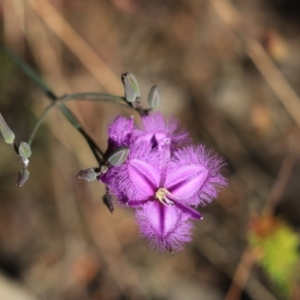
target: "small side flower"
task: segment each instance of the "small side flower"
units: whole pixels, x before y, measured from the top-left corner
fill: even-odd
[[[130,144],[132,132],[134,128],[134,122],[133,117],[127,118],[120,116],[118,116],[108,127],[108,135],[109,137],[108,142],[108,146],[109,148],[113,148],[121,146],[129,146]]]
[[[143,116],[142,121],[143,125],[141,129],[138,129],[134,131],[135,138],[137,139],[137,142],[143,141],[149,143],[153,148],[158,147],[156,148],[161,149],[164,145],[169,144],[171,150],[187,145],[190,141],[189,133],[185,130],[181,128],[180,123],[173,117],[166,119],[158,112],[147,116]]]

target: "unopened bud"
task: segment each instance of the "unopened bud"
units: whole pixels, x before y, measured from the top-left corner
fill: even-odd
[[[16,184],[17,187],[22,187],[25,183],[29,177],[30,174],[28,170],[27,169],[23,169],[19,172],[18,177]]]
[[[12,130],[9,128],[1,114],[0,112],[0,131],[2,135],[5,142],[5,143],[9,144],[13,144],[15,137],[15,136]]]
[[[121,77],[125,90],[125,97],[128,102],[134,102],[141,97],[140,91],[137,79],[136,78],[132,73],[127,72],[127,73],[122,74]]]
[[[108,162],[113,166],[118,166],[124,163],[126,160],[128,156],[129,152],[129,148],[125,146],[122,146],[115,149],[109,153]]]
[[[25,142],[20,142],[18,146],[18,154],[24,159],[28,159],[31,155],[32,154],[31,150],[30,145]]]
[[[104,198],[102,198],[104,203],[107,207],[112,214],[114,210],[114,207],[111,195],[107,193],[102,197]]]
[[[89,182],[94,181],[95,181],[98,175],[94,168],[89,168],[91,169],[82,170],[78,173],[76,177],[80,179],[83,179]]]
[[[160,94],[158,89],[156,85],[154,85],[150,90],[148,97],[148,103],[151,108],[157,108],[160,104]]]

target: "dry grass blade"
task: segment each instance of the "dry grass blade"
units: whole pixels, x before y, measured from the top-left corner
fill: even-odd
[[[296,161],[296,157],[286,157],[283,161],[276,180],[272,188],[269,193],[269,195],[264,206],[263,211],[264,214],[272,214],[278,203],[283,193],[289,179],[294,166]]]
[[[105,212],[99,207],[89,208],[87,204],[83,202],[83,209],[86,214],[85,219],[89,220],[87,224],[104,260],[107,264],[109,273],[111,274],[122,293],[127,294],[127,289],[131,286],[136,287],[140,294],[144,299],[148,298],[139,278],[134,269],[131,265],[122,248],[118,243],[117,238],[106,217]],[[39,34],[34,35],[32,30],[26,31],[26,38],[32,47],[33,54],[36,58],[43,73],[48,74],[49,80],[62,89],[69,91],[68,83],[61,72],[61,67],[57,56],[49,41],[44,27],[40,24],[35,23],[36,27],[31,28],[39,30]],[[62,188],[61,182],[56,180],[53,186],[58,187],[53,190],[57,193],[55,199],[57,199],[56,203],[63,223],[66,230],[73,224],[70,224],[70,211],[73,212],[73,221],[79,223],[76,215],[78,207],[75,207],[75,195],[68,197],[68,201],[66,204],[66,197],[58,194]],[[65,137],[69,135],[64,130],[56,128],[54,135],[61,141],[66,140],[63,144],[68,143],[72,145],[73,141],[64,138],[56,133],[63,133]],[[83,161],[84,157],[80,151],[73,150],[77,158]],[[73,190],[70,186],[72,185],[65,176],[65,183],[66,189]],[[36,35],[43,38],[43,43],[33,41]],[[58,150],[54,150],[57,152],[53,157],[61,157],[65,155],[57,155]],[[72,173],[71,170],[64,170],[64,174],[67,172]],[[37,16],[31,16],[31,20],[39,21],[33,18]],[[62,127],[63,125],[57,122],[58,126]],[[95,200],[99,194],[94,195]],[[46,47],[47,54],[44,53]],[[45,55],[50,59],[45,59]],[[82,224],[77,224],[78,228]],[[71,162],[66,164],[70,166]],[[122,272],[119,271],[121,266]],[[60,200],[64,197],[64,201]],[[126,276],[122,275],[126,272]],[[59,161],[58,158],[55,163]],[[43,47],[39,46],[43,44]],[[78,147],[72,147],[76,149]]]
[[[227,293],[226,300],[233,300],[240,299],[241,293],[245,286],[250,275],[252,267],[255,262],[255,258],[253,253],[252,253],[249,248],[245,249],[238,265],[232,281],[232,283]],[[262,213],[265,214],[272,214],[274,209],[278,203],[284,191],[284,189],[289,179],[295,162],[295,158],[286,157],[284,160],[278,173],[277,179],[275,181],[270,191]]]
[[[37,300],[37,297],[27,289],[19,283],[11,280],[7,278],[2,274],[0,274],[0,299],[8,299],[6,300],[12,299],[16,300],[20,299],[25,300]]]
[[[249,277],[254,262],[254,258],[252,254],[249,249],[246,249],[243,254],[240,261],[233,278],[232,283],[227,293],[225,300],[231,300],[240,299],[241,293],[245,286]]]
[[[106,91],[116,94],[122,94],[122,87],[120,79],[113,73],[109,66],[105,64],[97,54],[84,40],[65,20],[53,6],[46,0],[28,0],[28,1],[45,23],[56,35],[77,57],[89,71],[99,82],[103,86]]]
[[[228,0],[213,0],[212,3],[216,11],[221,18],[229,27],[229,28],[237,33],[244,39],[247,54],[256,66],[272,89],[284,106],[297,125],[300,126],[300,100],[298,96],[266,52],[260,43],[249,35],[243,28],[242,18],[233,6]]]
[[[221,18],[229,27],[232,30],[241,36],[244,40],[247,54],[275,93],[297,125],[300,126],[300,100],[298,96],[274,63],[259,42],[250,36],[243,27],[243,23],[242,18],[238,12],[228,0],[213,0],[212,3],[216,11]],[[243,254],[233,279],[233,282],[227,294],[226,299],[239,299],[242,291],[245,286],[255,260],[248,249],[246,249]],[[292,170],[296,159],[289,158],[285,158],[279,172],[277,181],[274,184],[270,192],[263,211],[265,213],[272,213],[274,208],[282,194]]]

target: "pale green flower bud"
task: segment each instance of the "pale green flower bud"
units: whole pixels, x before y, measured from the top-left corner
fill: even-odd
[[[141,97],[140,91],[137,79],[136,78],[132,73],[127,72],[127,73],[122,74],[121,77],[125,90],[125,97],[128,102],[134,102]]]
[[[156,85],[154,85],[150,90],[148,97],[148,103],[151,108],[157,108],[160,104],[160,94],[158,89]]]
[[[124,163],[126,160],[128,156],[129,152],[129,148],[125,146],[122,146],[115,149],[111,152],[109,154],[107,161],[113,166],[118,166]]]
[[[9,144],[13,144],[15,137],[15,136],[12,130],[9,128],[1,114],[0,112],[0,131],[2,135],[5,142],[5,143]]]
[[[94,168],[89,168],[91,169],[82,170],[78,173],[76,177],[80,179],[83,179],[89,182],[94,181],[96,180],[98,175]]]
[[[20,142],[18,146],[18,152],[20,156],[24,159],[28,159],[31,155],[32,154],[31,150],[30,145],[25,142]]]

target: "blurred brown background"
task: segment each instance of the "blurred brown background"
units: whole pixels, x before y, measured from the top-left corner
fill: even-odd
[[[300,91],[300,6],[297,1],[279,0],[237,0],[230,2],[226,0],[151,0],[1,0],[1,39],[5,45],[31,65],[57,95],[82,92],[106,92],[116,95],[124,95],[120,77],[121,73],[129,71],[135,74],[139,81],[144,102],[151,86],[158,83],[162,96],[161,111],[166,115],[175,114],[191,133],[194,143],[204,143],[226,159],[228,165],[224,173],[230,184],[211,205],[201,209],[205,220],[196,223],[193,234],[194,240],[182,252],[172,255],[149,250],[147,241],[140,239],[132,211],[117,207],[112,216],[102,202],[104,187],[96,182],[89,183],[78,180],[75,176],[79,170],[96,166],[96,161],[82,137],[57,110],[51,111],[38,132],[32,146],[33,153],[30,164],[30,180],[20,189],[13,187],[20,167],[16,153],[1,140],[0,150],[0,300],[35,299],[75,300],[122,299],[192,300],[243,299],[284,299],[262,268],[255,264],[247,249],[247,235],[250,219],[265,212],[281,217],[297,231],[300,225],[299,145],[300,105],[298,95]],[[16,135],[18,141],[27,140],[36,121],[50,100],[2,53],[0,57],[0,111]],[[106,143],[106,125],[118,114],[130,115],[130,111],[108,103],[81,101],[67,102],[87,131],[104,151]],[[300,299],[296,287],[291,298]]]

